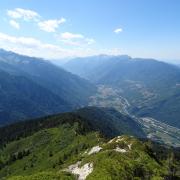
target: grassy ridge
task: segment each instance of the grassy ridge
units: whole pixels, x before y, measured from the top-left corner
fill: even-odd
[[[48,117],[34,121],[28,121],[15,124],[7,127],[1,128],[7,136],[6,138],[1,131],[0,166],[0,179],[5,180],[42,180],[77,179],[77,176],[65,171],[70,165],[75,164],[80,161],[81,163],[79,169],[88,163],[93,163],[93,171],[87,176],[87,180],[104,179],[120,179],[125,180],[130,178],[141,179],[153,179],[174,178],[178,178],[180,171],[180,156],[179,151],[175,152],[172,151],[163,146],[155,145],[149,142],[141,142],[133,137],[125,136],[116,137],[110,141],[106,138],[108,134],[103,134],[102,129],[93,122],[75,113],[67,113],[59,115]],[[102,149],[98,153],[89,154],[90,150],[95,146],[100,146]]]
[[[5,163],[0,171],[0,178],[13,175],[29,175],[37,173],[43,171],[51,171],[55,172],[62,168],[66,165],[77,161],[80,157],[79,155],[83,152],[88,148],[98,143],[98,133],[88,133],[85,135],[80,135],[78,132],[78,128],[79,128],[76,122],[72,127],[67,124],[63,125],[59,127],[42,130],[32,135],[10,143],[6,145],[7,146],[0,151],[1,157],[1,161]],[[29,153],[23,153],[27,151]]]

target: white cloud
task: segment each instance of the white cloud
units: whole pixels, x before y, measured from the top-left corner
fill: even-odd
[[[14,19],[21,19],[21,18],[26,21],[31,20],[39,20],[37,19],[41,16],[36,12],[31,10],[25,9],[17,8],[13,10],[7,10],[7,15],[10,17]]]
[[[96,42],[95,41],[95,40],[91,38],[87,38],[85,37],[81,34],[76,34],[68,32],[63,32],[65,33],[60,34],[60,36],[58,36],[58,39],[64,43],[68,45],[77,46],[81,46],[90,45]]]
[[[68,50],[64,49],[59,46],[51,44],[41,42],[40,40],[34,38],[28,37],[18,37],[12,36],[2,33],[0,33],[0,47],[5,49],[9,50],[22,54],[32,56],[42,57],[47,58],[57,58],[66,56],[70,55],[70,52]]]
[[[61,35],[62,40],[63,39],[76,39],[80,38],[81,39],[85,37],[81,34],[75,34],[67,32],[63,33]]]
[[[17,21],[11,20],[10,19],[9,24],[16,29],[20,29],[20,27],[19,23],[15,22]]]
[[[39,22],[38,25],[41,30],[48,32],[55,32],[56,30],[59,26],[61,24],[67,21],[66,20],[65,18],[62,18],[58,20],[54,19],[55,20],[48,20]]]
[[[25,21],[33,21],[37,22],[38,27],[42,30],[48,32],[55,32],[59,25],[67,21],[66,20],[65,18],[58,19],[42,20],[41,16],[36,12],[31,10],[19,8],[17,8],[13,10],[7,10],[7,14],[10,18],[15,19],[23,19]],[[14,23],[12,19],[10,24],[14,27],[18,28],[17,22],[14,21]]]
[[[116,54],[114,55],[120,54],[121,51],[118,49],[98,49],[100,50],[95,49],[80,47],[73,49],[63,48],[57,45],[46,43],[43,42],[37,39],[30,37],[20,37],[12,36],[0,32],[0,47],[7,50],[16,52],[17,53],[26,55],[31,56],[40,57],[48,59],[56,59],[72,57],[81,57],[94,55],[103,54],[112,54],[110,55]]]
[[[114,34],[115,33],[117,34],[123,31],[123,29],[122,28],[118,28],[114,30]]]
[[[94,44],[95,42],[95,40],[91,38],[86,38],[85,41],[86,41],[88,45]]]

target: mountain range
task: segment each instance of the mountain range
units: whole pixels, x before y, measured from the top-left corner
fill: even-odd
[[[84,78],[85,78],[100,87],[101,91],[101,95],[107,92],[107,88],[116,89],[116,94],[118,94],[125,99],[126,99],[129,105],[128,108],[128,112],[135,115],[139,117],[151,117],[168,124],[176,127],[180,128],[180,120],[179,122],[180,112],[179,110],[180,106],[180,70],[177,66],[169,64],[152,59],[148,59],[132,58],[128,56],[110,56],[102,55],[100,56],[96,56],[85,58],[79,58],[73,59],[63,65],[65,69]],[[104,87],[104,90],[101,88]]]
[[[122,180],[136,179],[151,180],[170,179],[175,180],[180,178],[180,124],[179,120],[180,114],[179,110],[180,106],[180,70],[177,66],[151,59],[132,58],[126,55],[120,56],[110,56],[104,55],[82,58],[71,59],[60,67],[47,60],[22,55],[0,49],[0,56],[0,168],[0,179],[5,180],[74,180],[115,179]]]
[[[87,104],[89,96],[90,96],[96,91],[96,87],[94,85],[83,79],[66,71],[61,68],[54,65],[48,61],[36,58],[24,56],[11,52],[0,50],[0,93],[1,97],[0,108],[0,126],[14,121],[33,118],[42,116],[61,112],[70,111],[79,107],[85,106]]]

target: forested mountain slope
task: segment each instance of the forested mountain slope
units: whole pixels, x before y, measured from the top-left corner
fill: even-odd
[[[178,151],[169,149],[164,146],[162,146],[148,142],[142,142],[132,137],[124,136],[120,136],[110,139],[107,134],[103,134],[102,130],[97,128],[95,123],[85,118],[84,113],[82,118],[79,113],[67,113],[60,115],[47,117],[42,119],[17,123],[0,129],[0,137],[1,141],[0,152],[0,179],[17,180],[32,180],[36,179],[40,180],[65,179],[94,179],[127,179],[131,178],[142,179],[155,179],[172,178],[177,179],[179,175],[179,156]],[[13,131],[15,135],[11,135]]]
[[[45,60],[21,55],[11,52],[0,50],[0,69],[1,75],[0,80],[1,94],[2,98],[0,104],[0,115],[1,119],[0,126],[16,120],[28,119],[33,117],[37,117],[60,112],[69,111],[76,108],[84,106],[88,104],[89,98],[96,91],[96,87],[92,84],[87,81],[60,68]]]

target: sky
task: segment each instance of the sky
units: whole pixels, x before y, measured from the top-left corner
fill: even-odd
[[[5,0],[0,2],[0,48],[13,51],[22,54],[33,56],[42,57],[48,59],[60,59],[81,56],[88,56],[102,54],[108,54],[115,55],[126,54],[133,57],[152,58],[168,61],[177,61],[180,63],[180,0]]]

